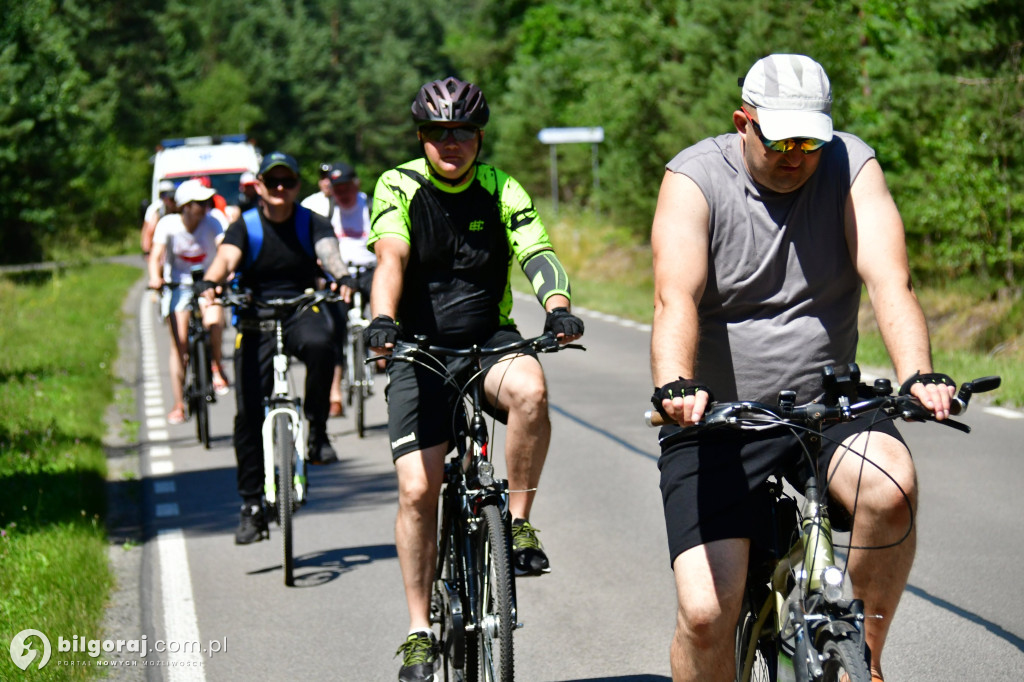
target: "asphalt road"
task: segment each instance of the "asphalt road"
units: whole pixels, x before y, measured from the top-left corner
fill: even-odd
[[[140,454],[142,543],[122,560],[121,609],[137,608],[138,622],[152,644],[162,641],[173,651],[148,657],[159,664],[111,671],[113,679],[186,680],[395,680],[399,664],[394,655],[406,632],[407,618],[393,536],[397,491],[386,438],[382,375],[369,405],[367,437],[358,439],[350,416],[329,421],[329,432],[342,461],[334,466],[311,468],[311,500],[295,519],[296,587],[283,586],[280,537],[272,525],[270,541],[239,548],[232,543],[239,512],[230,435],[235,396],[224,397],[213,407],[213,448],[198,447],[193,423],[168,427],[163,419],[170,404],[166,362],[168,335],[148,297],[137,290],[127,309],[138,314]],[[544,358],[550,389],[553,439],[533,517],[554,567],[551,575],[518,581],[520,620],[526,624],[515,636],[517,679],[533,682],[600,681],[655,682],[669,679],[668,648],[674,620],[674,587],[668,561],[658,487],[656,432],[641,424],[650,392],[647,329],[587,312],[586,352],[566,352]],[[932,425],[910,425],[905,430],[918,462],[922,493],[918,557],[885,654],[886,680],[1021,680],[1024,676],[1024,589],[1020,580],[1024,527],[1023,419],[987,413],[979,404],[963,419],[975,428],[970,436]],[[527,300],[516,303],[517,320],[525,333],[540,331],[540,307]],[[192,640],[216,652],[183,652]]]

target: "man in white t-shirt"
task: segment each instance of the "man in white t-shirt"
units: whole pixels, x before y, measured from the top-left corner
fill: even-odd
[[[368,195],[360,190],[360,181],[353,167],[344,161],[321,166],[327,169],[326,175],[330,196],[326,202],[312,202],[306,207],[327,217],[338,239],[342,259],[348,266],[363,296],[364,302],[368,303],[376,257],[366,246],[370,230]],[[341,384],[345,364],[346,338],[349,303],[340,301],[327,307],[334,325],[338,349],[338,362],[332,383],[330,399],[330,416],[343,416],[343,400]]]
[[[162,291],[161,310],[163,317],[167,319],[172,341],[169,361],[174,405],[167,417],[169,424],[181,424],[185,419],[183,393],[184,373],[187,351],[187,335],[190,303],[193,297],[191,268],[201,266],[205,271],[211,264],[223,235],[223,228],[219,222],[208,214],[207,203],[214,191],[205,187],[197,180],[188,180],[180,184],[174,193],[174,200],[180,212],[166,215],[156,224],[149,261],[149,288]],[[204,323],[210,330],[213,382],[215,391],[221,395],[227,392],[228,386],[221,369],[221,342],[223,326],[222,309],[218,306],[204,306]]]
[[[301,201],[300,205],[314,212],[324,216],[330,217],[332,205],[331,194],[331,188],[329,174],[332,169],[332,164],[325,163],[321,163],[319,170],[318,191],[308,196]]]

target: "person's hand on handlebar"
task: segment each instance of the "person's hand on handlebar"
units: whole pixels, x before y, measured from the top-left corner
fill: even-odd
[[[912,395],[920,401],[922,405],[932,412],[937,421],[942,421],[950,416],[950,406],[956,391],[956,382],[948,375],[937,373],[930,373],[922,374],[918,371],[901,385],[899,394],[904,395],[908,394]]]
[[[351,275],[347,274],[339,280],[329,282],[328,286],[331,291],[337,293],[344,302],[350,303],[352,299],[352,295],[356,288],[356,281]]]
[[[560,343],[565,344],[580,338],[584,332],[584,324],[582,320],[573,314],[565,307],[556,307],[547,313],[544,328],[544,332],[553,332]]]
[[[371,322],[363,332],[366,346],[378,354],[383,354],[394,347],[399,333],[399,328],[394,319],[386,315],[378,314]]]
[[[683,426],[694,425],[702,420],[708,405],[713,399],[710,389],[700,381],[685,379],[680,376],[677,380],[671,381],[655,389],[651,399],[652,404],[665,419]]]

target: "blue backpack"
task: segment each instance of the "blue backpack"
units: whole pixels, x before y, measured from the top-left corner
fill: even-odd
[[[262,246],[264,234],[258,208],[253,208],[243,214],[247,232],[249,246],[240,269],[242,271],[252,266],[258,257]],[[297,237],[304,251],[310,256],[316,258],[312,243],[311,234],[311,210],[296,204],[295,225]]]

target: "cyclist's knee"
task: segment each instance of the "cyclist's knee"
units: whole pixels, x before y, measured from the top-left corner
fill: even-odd
[[[681,600],[677,610],[676,636],[684,640],[693,648],[703,650],[713,650],[724,642],[732,642],[737,616],[730,617],[723,605],[711,593],[708,599],[688,599],[685,607]]]

